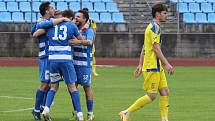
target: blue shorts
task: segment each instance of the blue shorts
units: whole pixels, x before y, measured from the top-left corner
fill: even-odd
[[[42,58],[44,59],[39,59],[39,69],[40,81],[44,83],[49,83],[50,82],[49,73],[49,65],[48,58]]]
[[[76,82],[77,80],[77,78],[73,63],[71,62],[50,62],[50,76],[51,82],[52,84],[57,83],[62,80],[62,76],[64,79],[66,84],[72,84]]]
[[[91,85],[91,80],[92,68],[90,67],[79,66],[75,66],[75,70],[77,75],[77,82],[75,83],[82,85],[83,86],[87,86]]]

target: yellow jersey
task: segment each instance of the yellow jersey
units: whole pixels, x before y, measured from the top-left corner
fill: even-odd
[[[98,28],[97,27],[96,22],[93,18],[89,18],[89,27],[90,27],[94,29]]]
[[[156,56],[156,55],[153,50],[153,44],[156,43],[160,43],[161,45],[161,30],[159,25],[154,21],[152,21],[147,27],[145,31],[144,40],[144,48],[145,52],[144,55],[144,59],[142,71],[149,72],[160,72],[162,68],[161,62],[160,61]]]

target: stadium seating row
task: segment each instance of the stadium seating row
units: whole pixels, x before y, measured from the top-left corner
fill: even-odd
[[[215,13],[207,13],[209,14],[203,13],[184,13],[183,15],[183,19],[184,23],[205,23],[203,24],[208,23],[213,23],[214,25],[215,21]]]
[[[117,4],[113,2],[83,2],[82,4],[82,8],[86,7],[88,8],[90,12],[119,12],[117,6]],[[0,2],[0,11],[7,11],[11,12],[18,11],[26,12],[31,11],[31,6],[30,2]],[[72,9],[74,11],[78,11],[80,8],[80,2],[52,2],[52,4],[56,9],[60,10],[64,10],[68,8]],[[40,2],[32,2],[32,10],[35,12],[39,12],[39,5],[42,3]]]
[[[194,2],[198,3],[211,2],[215,3],[215,0],[169,0],[174,3],[181,2],[189,3]]]
[[[199,12],[203,12],[207,13],[211,12],[215,12],[215,3],[177,3],[177,9],[180,13],[193,12],[191,13]]]
[[[32,22],[36,22],[36,21],[41,15],[39,13],[23,12],[0,12],[0,22],[11,22],[20,23],[31,22],[31,15],[32,17]],[[90,17],[95,19],[97,23],[125,23],[125,21],[123,17],[123,13],[119,12],[113,13],[104,12],[102,13],[89,13]]]

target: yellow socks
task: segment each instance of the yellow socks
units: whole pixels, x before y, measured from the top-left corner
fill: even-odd
[[[169,103],[168,96],[160,96],[160,105],[161,119],[164,120],[168,120],[168,113]]]
[[[130,114],[131,113],[139,109],[149,103],[152,102],[152,101],[148,95],[144,95],[146,96],[143,96],[136,100],[127,110]]]

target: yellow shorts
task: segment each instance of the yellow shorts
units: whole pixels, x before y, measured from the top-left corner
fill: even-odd
[[[148,93],[157,93],[159,89],[166,87],[168,87],[166,77],[164,71],[164,70],[159,71],[161,72],[145,72],[145,71],[143,72],[144,80],[143,89]]]

